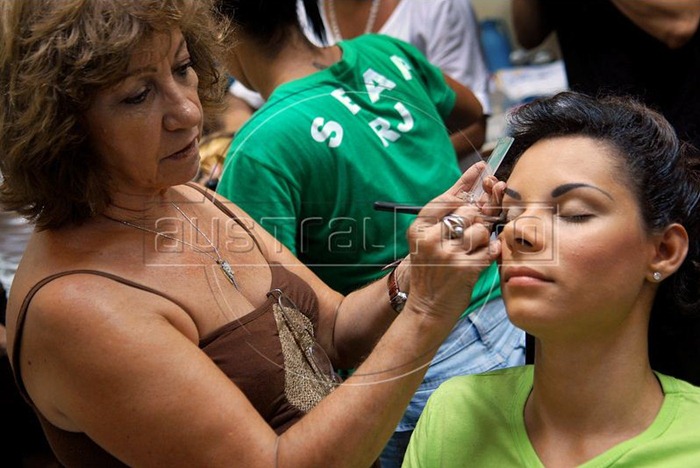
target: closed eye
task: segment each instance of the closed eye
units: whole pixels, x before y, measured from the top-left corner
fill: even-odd
[[[590,214],[563,215],[559,214],[558,217],[566,222],[573,223],[582,223],[587,221],[594,216]]]

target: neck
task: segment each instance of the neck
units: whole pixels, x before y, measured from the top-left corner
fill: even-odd
[[[649,365],[648,359],[630,358],[624,350],[620,354],[604,353],[579,353],[566,359],[552,358],[553,354],[563,351],[538,350],[536,354],[535,376],[533,390],[528,400],[526,414],[537,415],[539,419],[546,419],[559,427],[580,430],[588,425],[592,428],[612,423],[623,423],[630,415],[634,420],[640,413],[639,408],[654,408],[654,406],[640,404],[649,400],[655,400],[662,395],[658,382]]]
[[[166,215],[170,215],[170,201],[177,201],[183,199],[172,188],[153,193],[143,194],[120,192],[112,194],[112,201],[103,214],[108,217],[121,220],[154,220]]]
[[[524,416],[528,434],[536,450],[544,462],[558,450],[570,453],[585,454],[580,462],[644,431],[654,420],[663,402],[663,392],[649,365],[645,326],[629,328],[634,330],[625,337],[616,336],[607,340],[596,339],[585,343],[568,339],[559,343],[538,340],[536,347],[534,385],[526,404]]]
[[[321,5],[334,41],[353,38],[363,34],[379,32],[398,5],[399,0],[323,0]]]
[[[342,54],[338,46],[324,47],[316,47],[295,31],[272,59],[263,52],[263,48],[250,40],[242,40],[236,50],[236,54],[242,67],[246,82],[255,90],[261,94],[264,99],[268,98],[277,87],[287,82],[302,78],[332,65],[340,59]]]

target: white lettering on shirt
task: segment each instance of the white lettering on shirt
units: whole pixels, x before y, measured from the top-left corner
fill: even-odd
[[[394,125],[396,130],[392,129],[392,122],[380,116],[369,122],[369,126],[381,141],[384,147],[389,147],[391,143],[395,142],[401,138],[401,134],[410,132],[415,126],[415,119],[405,104],[397,100],[393,107],[399,115],[402,121]],[[322,117],[317,117],[312,121],[311,134],[315,141],[322,143],[327,143],[328,147],[333,148],[339,147],[343,142],[344,130],[339,122],[331,120],[327,121]],[[363,76],[366,92],[371,102],[375,103],[380,100],[382,93],[386,90],[393,90],[397,86],[395,82],[371,68],[364,70]],[[355,116],[362,111],[362,107],[355,103],[344,88],[336,88],[330,94]],[[406,81],[413,80],[411,64],[400,56],[392,55],[390,59]]]
[[[414,125],[414,120],[412,115],[403,103],[397,102],[394,107],[398,112],[403,119],[403,123],[400,123],[397,127],[400,132],[405,133],[413,129]]]
[[[344,105],[354,116],[361,110],[360,106],[354,103],[350,97],[346,95],[346,91],[341,88],[338,88],[331,92],[331,95]]]
[[[389,147],[389,141],[394,142],[399,139],[401,135],[390,128],[391,126],[390,122],[385,119],[378,117],[370,122],[369,125],[375,133],[381,140],[384,147]]]
[[[336,148],[342,143],[343,135],[343,128],[338,122],[332,121],[325,123],[324,118],[318,117],[313,120],[311,127],[311,135],[314,140],[321,143],[328,140],[328,146],[331,148]]]
[[[372,103],[378,102],[381,93],[385,90],[391,90],[397,85],[392,81],[370,68],[363,73],[366,90]]]
[[[412,80],[412,76],[411,72],[412,68],[409,63],[399,56],[395,55],[391,56],[391,60],[401,73],[403,75],[404,79],[408,81]]]

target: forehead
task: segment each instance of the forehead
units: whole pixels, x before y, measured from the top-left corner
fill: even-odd
[[[530,176],[537,174],[562,177],[577,176],[600,179],[620,179],[622,166],[622,161],[616,149],[606,142],[583,136],[566,136],[543,139],[539,141],[526,150],[517,161],[509,180],[525,175]]]
[[[516,163],[507,182],[508,187],[522,195],[523,199],[537,199],[541,201],[548,200],[557,187],[569,184],[584,184],[596,187],[610,194],[618,201],[638,205],[636,192],[624,158],[613,145],[604,141],[582,136],[566,136],[540,140],[523,153]]]
[[[135,46],[130,56],[128,68],[125,73],[128,75],[137,72],[145,67],[151,66],[160,62],[169,57],[174,55],[181,49],[185,49],[184,39],[182,33],[178,30],[164,32],[156,32],[146,37]]]

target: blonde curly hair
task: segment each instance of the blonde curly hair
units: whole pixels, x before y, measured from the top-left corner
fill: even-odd
[[[131,52],[137,44],[155,33],[179,28],[186,40],[199,81],[199,95],[206,114],[217,107],[225,91],[226,82],[216,59],[228,31],[226,22],[215,15],[211,0],[13,0],[0,2],[0,99],[0,172],[5,176],[0,188],[0,203],[7,209],[13,210],[35,222],[39,229],[55,228],[72,223],[80,223],[102,211],[109,202],[109,176],[103,164],[87,145],[88,136],[82,118],[96,92],[116,83],[127,70]]]

